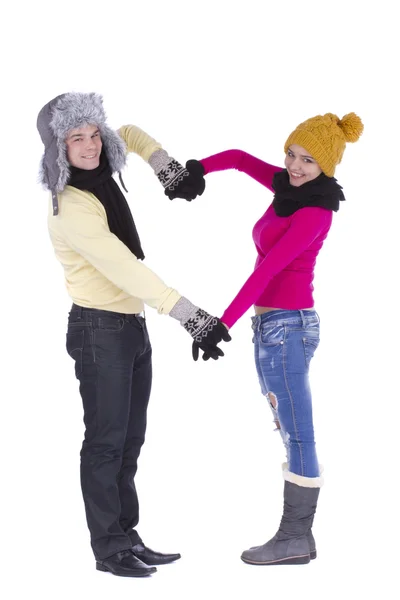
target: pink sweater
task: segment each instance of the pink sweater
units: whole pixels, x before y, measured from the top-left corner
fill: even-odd
[[[293,310],[314,307],[313,288],[314,269],[317,256],[329,231],[332,221],[332,211],[317,207],[304,207],[288,217],[278,217],[271,204],[253,228],[253,237],[258,255],[254,270],[236,296],[224,312],[221,319],[228,327],[232,327],[239,318],[253,305]],[[272,181],[274,174],[282,169],[264,162],[240,150],[229,150],[201,160],[206,174],[215,171],[234,169],[244,172],[272,191]]]

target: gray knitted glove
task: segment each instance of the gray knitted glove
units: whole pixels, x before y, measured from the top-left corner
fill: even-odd
[[[165,189],[168,190],[174,191],[184,177],[188,177],[189,173],[186,168],[181,165],[178,161],[168,155],[166,151],[162,149],[158,149],[152,154],[149,160],[149,164],[153,169],[159,180]]]
[[[164,193],[172,200],[176,198],[182,198],[188,201],[192,200],[203,193],[205,188],[204,169],[202,165],[197,161],[188,161],[185,168],[176,160],[168,155],[165,150],[159,149],[154,152],[149,159],[149,163],[163,186],[165,191]]]
[[[193,304],[186,298],[182,296],[168,315],[180,321],[181,325],[186,329],[193,338],[192,353],[193,359],[197,361],[199,354],[199,349],[203,349],[203,359],[206,360],[211,357],[215,360],[224,355],[223,351],[217,346],[222,340],[226,342],[230,341],[231,337],[226,328],[219,318],[213,316]]]

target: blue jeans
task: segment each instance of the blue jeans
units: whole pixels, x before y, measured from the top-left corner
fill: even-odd
[[[319,343],[319,317],[315,310],[274,310],[252,318],[252,326],[254,333],[255,362],[262,392],[267,397],[274,416],[274,420],[281,434],[286,450],[289,472],[306,477],[319,477],[319,469],[315,445],[311,394],[309,382],[309,368],[311,360]]]

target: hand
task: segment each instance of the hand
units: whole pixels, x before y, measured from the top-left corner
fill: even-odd
[[[218,318],[214,318],[216,322],[212,329],[208,331],[208,335],[200,341],[195,340],[192,345],[192,355],[194,360],[197,361],[199,356],[199,349],[203,350],[203,360],[206,361],[210,358],[217,360],[220,356],[224,356],[223,350],[217,346],[222,341],[226,342],[231,341],[231,337],[225,325]]]
[[[211,315],[204,310],[194,305],[185,297],[181,297],[168,315],[179,320],[182,326],[186,329],[193,339],[192,350],[193,359],[197,362],[199,354],[199,349],[203,349],[203,359],[207,360],[212,357],[215,360],[224,355],[223,351],[217,345],[222,341],[228,342],[232,339],[226,327],[218,318]]]
[[[202,195],[205,189],[204,168],[200,161],[194,160],[190,160],[186,162],[186,170],[189,175],[181,180],[173,190],[169,187],[165,190],[165,194],[172,200],[178,198],[182,198],[188,201],[195,199],[197,195]]]
[[[168,155],[165,150],[159,149],[154,152],[149,159],[149,163],[152,167],[159,180],[165,189],[165,193],[170,199],[181,198],[190,201],[203,193],[205,188],[204,169],[200,162],[195,160],[188,160],[185,168],[176,160]]]

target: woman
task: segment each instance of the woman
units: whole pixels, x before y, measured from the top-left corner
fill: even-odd
[[[97,94],[66,93],[56,97],[43,107],[38,116],[37,126],[45,147],[40,174],[43,186],[51,192],[48,219],[49,232],[56,256],[64,268],[66,286],[73,303],[68,322],[67,351],[74,361],[84,408],[85,436],[81,452],[81,483],[92,547],[98,570],[129,577],[148,576],[156,571],[155,566],[180,559],[180,554],[161,554],[145,546],[137,530],[139,507],[134,480],[138,459],[145,437],[147,407],[151,390],[152,372],[151,347],[143,311],[146,304],[178,320],[190,334],[197,353],[201,349],[215,359],[224,354],[217,344],[222,340],[229,341],[230,337],[220,320],[194,305],[165,283],[140,261],[145,258],[128,203],[112,176],[124,167],[127,152],[134,152],[150,164],[165,189],[166,196],[178,191],[189,201],[204,190],[203,175],[185,168],[167,154],[156,141],[136,126],[123,126],[116,132],[107,125],[101,97]]]
[[[341,161],[346,142],[356,142],[363,131],[363,124],[357,115],[350,113],[340,120],[336,115],[330,113],[311,118],[300,124],[290,135],[285,144],[285,170],[264,162],[240,150],[229,150],[198,161],[188,161],[187,165],[202,166],[204,174],[227,169],[235,169],[244,172],[275,193],[272,203],[252,230],[257,252],[257,259],[254,271],[221,317],[221,321],[229,328],[254,304],[256,310],[251,322],[254,333],[255,361],[262,392],[268,399],[276,423],[286,448],[287,461],[284,465],[284,511],[279,530],[273,538],[265,544],[243,552],[242,558],[246,563],[267,565],[307,563],[316,556],[315,542],[311,530],[322,480],[315,447],[309,375],[310,362],[319,343],[319,317],[314,308],[312,280],[317,256],[331,227],[333,212],[338,210],[340,201],[344,200],[342,190],[334,177],[335,167]]]

